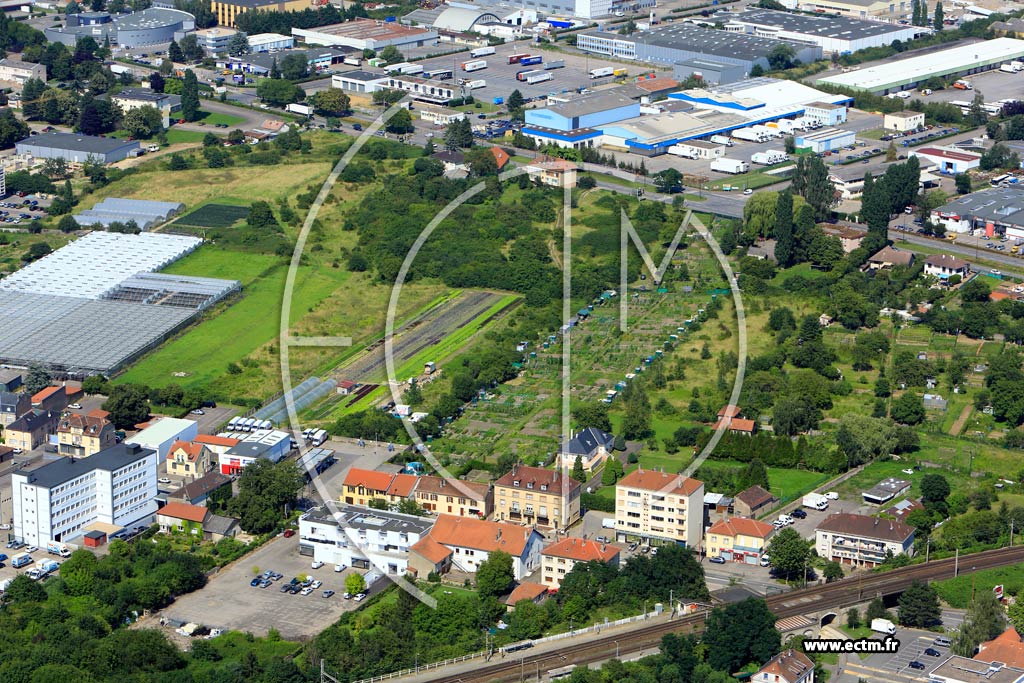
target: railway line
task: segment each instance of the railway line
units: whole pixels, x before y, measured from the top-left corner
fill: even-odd
[[[778,619],[814,612],[825,614],[861,603],[865,600],[901,592],[913,582],[952,578],[959,570],[977,570],[1024,562],[1024,545],[967,555],[959,558],[947,558],[885,572],[869,574],[788,592],[767,598],[769,607]],[[422,673],[405,679],[419,683],[482,683],[496,681],[527,680],[551,669],[603,661],[616,651],[621,656],[658,646],[663,635],[671,632],[690,633],[702,630],[707,613],[697,613],[673,620],[640,627],[630,632],[618,632],[585,642],[567,645],[559,650],[507,658],[497,662],[486,663],[471,671],[435,671],[433,676]]]

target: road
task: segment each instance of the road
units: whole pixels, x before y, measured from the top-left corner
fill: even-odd
[[[703,212],[730,218],[742,218],[747,197],[739,193],[734,194],[703,192],[704,201],[689,201],[687,205],[695,211]],[[597,178],[597,188],[635,196],[636,189]],[[591,164],[583,164],[585,169],[601,175],[614,175],[621,178],[624,172],[608,167]],[[661,194],[648,187],[643,194],[647,200],[671,203],[676,195]],[[632,174],[628,174],[628,180],[633,181]]]
[[[1021,278],[1024,278],[1024,265],[1018,257],[986,249],[979,249],[972,246],[966,246],[947,240],[939,240],[901,231],[889,230],[889,237],[898,243],[913,244],[940,249],[947,253],[958,255],[972,262],[980,258],[992,263],[998,264],[1003,274]],[[986,267],[979,268],[975,266],[974,269],[980,272],[988,272]]]
[[[426,670],[399,678],[418,683],[470,683],[521,679],[523,671],[538,668],[552,669],[551,661],[559,661],[558,667],[573,664],[586,664],[607,659],[611,649],[619,649],[624,656],[657,646],[664,634],[672,632],[686,633],[699,632],[703,627],[706,613],[698,613],[678,618],[657,618],[608,633],[591,634],[569,641],[557,641],[528,648],[521,656],[487,662],[477,658],[441,669]],[[824,584],[769,597],[767,601],[769,609],[779,618],[808,614],[821,617],[829,612],[840,613],[842,609],[859,604],[876,595],[892,595],[902,591],[913,582],[952,578],[959,568],[981,569],[1015,564],[1024,560],[1024,545],[968,555],[956,559],[948,558],[881,573],[863,574],[829,584]]]

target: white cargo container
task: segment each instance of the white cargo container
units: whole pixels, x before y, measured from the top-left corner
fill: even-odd
[[[481,57],[495,54],[495,48],[492,46],[488,46],[484,47],[481,47],[471,50],[469,54],[471,58],[477,58]]]
[[[487,68],[487,60],[475,60],[462,63],[461,67],[463,71],[468,72],[472,72],[485,69]]]
[[[471,80],[466,83],[466,85],[470,90],[482,88],[486,87],[486,80],[481,79],[477,80]]]
[[[667,149],[667,153],[673,155],[689,159],[696,159],[697,157],[692,148],[684,145],[672,145]]]
[[[770,136],[767,135],[767,133],[758,131],[753,128],[743,128],[732,131],[731,136],[736,139],[754,142],[764,142],[768,140]]]
[[[343,58],[343,63],[347,65],[353,66],[357,66],[357,67],[362,65],[362,60],[360,57],[348,55]]]
[[[736,159],[722,157],[712,161],[709,168],[713,171],[730,174],[738,174],[743,173],[749,170],[749,166],[748,162]]]
[[[784,151],[776,150],[769,150],[761,152],[756,152],[751,157],[751,163],[761,165],[774,165],[788,160],[788,156]]]
[[[614,67],[605,67],[590,70],[589,75],[591,79],[595,79],[614,75],[615,71]]]
[[[713,143],[718,144],[724,145],[730,148],[734,144],[732,140],[727,136],[723,135],[712,135],[709,140]]]
[[[538,70],[522,75],[524,76],[522,80],[528,84],[535,84],[551,80],[553,79],[553,75],[549,71]]]
[[[286,110],[290,112],[300,114],[306,116],[313,116],[313,106],[295,103],[287,104]]]

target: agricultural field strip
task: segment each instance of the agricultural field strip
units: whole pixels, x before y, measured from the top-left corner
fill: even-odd
[[[249,207],[211,203],[202,206],[177,219],[174,223],[182,226],[202,228],[226,228],[240,220],[244,220],[248,215]]]

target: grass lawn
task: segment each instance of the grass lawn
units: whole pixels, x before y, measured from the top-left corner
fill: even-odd
[[[759,171],[752,171],[747,173],[734,176],[710,183],[710,189],[715,190],[720,190],[727,186],[736,189],[757,189],[785,181],[788,178],[783,174],[769,174]]]
[[[881,140],[882,137],[887,134],[886,130],[880,128],[857,132],[857,137],[866,139]]]
[[[783,502],[796,499],[828,479],[827,474],[805,470],[792,469],[773,467],[767,467],[768,477],[772,493],[780,498]]]
[[[217,124],[221,124],[229,126],[237,126],[242,124],[245,120],[243,117],[221,113],[208,112],[200,110],[198,120],[204,124],[216,126]]]
[[[166,132],[167,144],[192,143],[201,142],[206,134],[198,131],[182,130],[173,127]]]
[[[1007,594],[1015,594],[1024,587],[1024,564],[975,571],[971,571],[968,561],[961,559],[960,574],[957,578],[931,582],[942,600],[954,608],[968,608],[971,602],[973,592],[991,591],[995,585],[1002,584]]]

